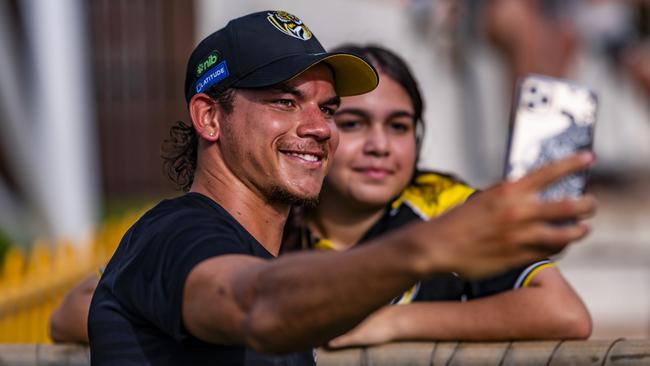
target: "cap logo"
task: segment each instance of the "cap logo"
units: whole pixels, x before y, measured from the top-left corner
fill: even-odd
[[[219,53],[216,51],[212,51],[211,53],[207,55],[204,59],[199,62],[197,67],[196,70],[196,77],[198,77],[213,66],[219,59]]]
[[[274,27],[285,34],[304,41],[309,40],[312,36],[312,34],[308,27],[297,17],[284,11],[274,11],[269,13],[267,18]]]
[[[227,63],[225,60],[210,69],[202,76],[198,79],[194,85],[194,87],[196,94],[201,93],[218,83],[229,76],[229,72]]]

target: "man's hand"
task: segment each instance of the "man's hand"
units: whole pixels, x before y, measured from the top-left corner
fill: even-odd
[[[550,256],[564,249],[571,242],[582,238],[590,231],[587,225],[578,221],[594,214],[596,207],[595,199],[591,196],[587,195],[577,199],[566,199],[558,201],[541,201],[539,194],[546,186],[563,177],[588,168],[595,161],[592,153],[582,153],[550,164],[514,182],[504,182],[478,194],[466,203],[427,223],[411,228],[416,232],[415,237],[425,246],[433,239],[443,245],[430,246],[427,257],[435,262],[436,272],[443,270],[454,271],[467,278],[479,278],[514,266]],[[550,224],[550,221],[577,219],[574,223],[559,226]]]

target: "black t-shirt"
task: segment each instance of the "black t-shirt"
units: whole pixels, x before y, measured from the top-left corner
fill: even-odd
[[[227,212],[219,205],[205,196],[195,193],[190,193],[177,198],[163,201],[144,215],[128,230],[103,274],[93,297],[88,322],[92,365],[314,365],[313,351],[309,349],[303,352],[277,356],[261,354],[243,345],[218,345],[204,342],[191,335],[183,326],[181,309],[184,283],[189,273],[199,262],[212,257],[228,254],[243,254],[268,259],[275,258]]]

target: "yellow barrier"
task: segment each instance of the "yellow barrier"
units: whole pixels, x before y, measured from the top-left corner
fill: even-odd
[[[96,234],[93,242],[85,246],[86,250],[77,250],[71,242],[63,241],[52,244],[42,241],[36,241],[31,247],[27,254],[14,246],[6,254],[0,277],[0,343],[51,343],[48,331],[48,323],[51,313],[61,300],[64,294],[82,279],[105,265],[115,250],[122,236],[143,211],[140,210],[120,218],[107,220]]]

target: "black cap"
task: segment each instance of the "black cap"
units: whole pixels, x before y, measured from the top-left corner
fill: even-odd
[[[188,61],[185,85],[185,95],[188,103],[193,96],[216,86],[223,90],[229,87],[253,88],[270,86],[291,79],[316,64],[323,62],[329,65],[333,71],[335,88],[339,96],[351,96],[365,93],[374,89],[378,83],[378,76],[373,67],[361,57],[346,53],[327,53],[311,31],[299,18],[284,11],[262,11],[231,20],[226,26],[205,38],[193,51]]]

